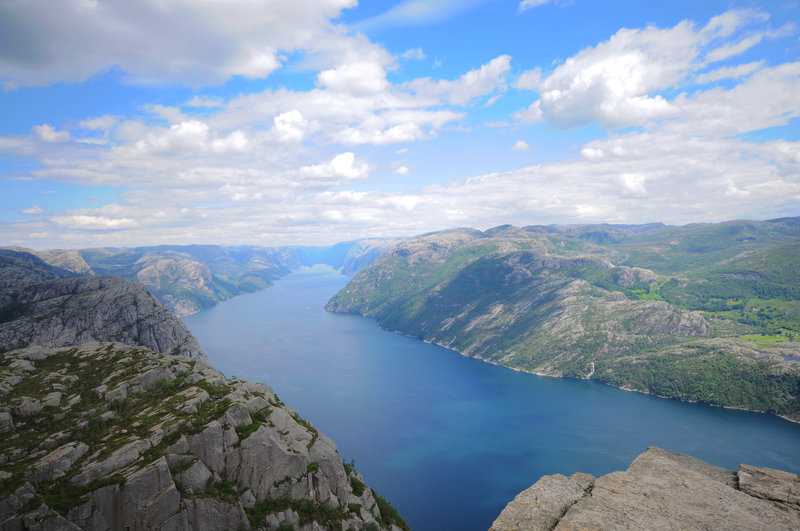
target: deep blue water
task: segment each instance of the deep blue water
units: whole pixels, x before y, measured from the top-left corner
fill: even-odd
[[[452,351],[381,329],[371,318],[324,312],[324,303],[348,281],[328,267],[317,266],[288,276],[267,290],[237,297],[184,320],[216,368],[230,376],[267,382],[284,401],[336,442],[345,461],[353,459],[369,485],[391,502],[415,530],[456,530],[487,529],[506,503],[545,474],[583,472],[599,475],[624,468],[649,445],[686,453],[725,468],[737,469],[739,462],[800,472],[800,425],[767,415],[678,402],[620,390],[591,382],[549,378],[521,373],[464,357]]]

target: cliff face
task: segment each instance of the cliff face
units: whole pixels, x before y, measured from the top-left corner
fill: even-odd
[[[569,477],[560,475],[545,476],[510,502],[491,526],[492,531],[570,529],[800,529],[800,477],[779,470],[743,465],[735,472],[708,464],[686,455],[651,447],[637,458],[626,471],[612,473],[598,478],[585,474],[577,473]]]
[[[408,527],[394,509],[365,485],[363,478],[342,460],[334,443],[282,402],[266,384],[227,379],[208,364],[195,339],[175,316],[139,285],[114,277],[58,278],[63,273],[29,256],[13,256],[0,268],[0,360],[0,529],[284,529],[291,525],[296,529],[399,529]]]
[[[79,277],[50,280],[0,292],[0,351],[19,348],[32,344],[51,347],[73,346],[88,341],[114,341],[132,345],[141,345],[153,350],[188,357],[204,357],[196,340],[179,320],[141,286],[115,277]]]
[[[0,529],[275,529],[288,523],[302,529],[319,529],[321,525],[360,529],[370,526],[399,529],[396,514],[364,484],[363,478],[341,460],[335,444],[279,400],[267,385],[227,379],[202,360],[189,360],[116,343],[91,343],[63,350],[34,347],[0,354],[1,376],[0,441]]]

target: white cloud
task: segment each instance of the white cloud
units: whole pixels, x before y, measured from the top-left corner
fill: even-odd
[[[347,181],[362,179],[368,176],[369,170],[369,165],[364,162],[356,162],[354,153],[350,152],[345,152],[334,157],[327,163],[303,167],[297,172],[301,175],[308,177],[319,179],[336,179],[337,182],[341,182],[340,179]]]
[[[410,175],[410,171],[408,167],[404,166],[398,166],[394,171],[395,174],[402,175],[407,176],[405,175]]]
[[[88,130],[97,130],[105,132],[109,131],[118,121],[118,117],[111,115],[104,115],[99,117],[89,118],[79,122],[79,127]]]
[[[800,116],[800,61],[758,70],[740,83],[728,89],[718,87],[688,95],[679,95],[675,101],[679,119],[665,123],[662,127],[666,130],[691,135],[727,136],[787,124],[792,119]]]
[[[603,149],[592,147],[587,146],[582,148],[580,152],[581,156],[587,159],[591,160],[595,160],[600,159],[606,156],[605,152]]]
[[[792,35],[795,31],[795,27],[793,23],[788,23],[777,30],[773,31],[761,31],[753,33],[742,39],[737,42],[720,46],[710,51],[706,54],[705,59],[708,63],[718,62],[743,53],[761,42],[765,39],[774,39]]]
[[[695,80],[697,84],[706,84],[725,79],[739,79],[749,75],[764,65],[764,61],[759,61],[728,67],[723,67],[698,75]]]
[[[526,141],[522,140],[517,140],[513,145],[511,149],[514,151],[529,151],[530,147]]]
[[[505,75],[510,69],[511,56],[503,55],[495,58],[478,69],[472,70],[455,80],[444,80],[434,81],[429,78],[422,78],[409,82],[406,86],[418,94],[440,97],[454,105],[465,105],[476,98],[490,94],[505,84]]]
[[[409,49],[402,53],[401,56],[406,59],[411,59],[422,60],[426,57],[422,48],[412,48],[414,49]]]
[[[389,87],[386,78],[386,73],[382,65],[371,62],[361,61],[339,65],[335,68],[323,71],[318,76],[318,84],[323,87],[336,92],[342,92],[354,95],[366,95],[383,92]]]
[[[101,216],[78,214],[73,215],[57,216],[52,219],[57,224],[69,228],[75,229],[102,230],[126,229],[135,228],[141,226],[138,222],[131,218],[113,218]]]
[[[526,90],[538,90],[542,79],[542,70],[538,66],[537,68],[523,72],[512,85],[516,88]]]
[[[220,98],[216,98],[204,96],[198,96],[196,95],[184,104],[185,106],[194,107],[217,108],[221,107],[223,104],[223,100]]]
[[[623,195],[640,196],[645,196],[647,192],[645,185],[647,179],[645,175],[633,173],[624,173],[619,176],[619,180],[622,186]]]
[[[747,25],[765,22],[768,17],[761,13],[747,10],[736,10],[714,17],[704,28],[697,30],[691,21],[683,21],[671,28],[663,29],[652,26],[642,29],[621,29],[608,40],[588,48],[569,58],[545,76],[535,69],[523,73],[514,84],[515,88],[536,90],[540,96],[528,108],[518,111],[514,116],[519,120],[532,123],[543,120],[555,127],[564,129],[596,123],[612,128],[643,125],[684,114],[681,103],[693,98],[702,98],[702,94],[682,95],[670,101],[664,94],[666,90],[683,88],[696,72],[710,64],[741,53],[767,38],[777,38],[791,34],[795,26],[788,24],[775,31],[756,31],[739,38],[736,33]],[[695,76],[694,81],[702,84],[721,79],[738,79],[756,71],[762,63],[754,62],[743,65],[733,65]]]
[[[51,124],[41,124],[33,127],[33,131],[39,139],[45,142],[64,142],[71,139],[71,134],[66,131],[57,131]]]
[[[283,142],[299,142],[303,140],[307,126],[307,123],[300,111],[293,109],[274,117],[274,128],[277,133],[279,140]]]
[[[290,51],[310,48],[322,41],[343,40],[331,22],[344,9],[356,5],[355,0],[307,0],[299,10],[296,3],[288,0],[276,0],[267,5],[249,0],[230,0],[223,2],[172,2],[166,4],[158,0],[140,0],[135,3],[119,2],[88,3],[65,0],[11,0],[0,4],[0,33],[10,37],[0,61],[0,80],[8,87],[23,85],[45,85],[60,81],[77,82],[115,66],[136,82],[175,82],[193,85],[217,84],[235,75],[254,78],[263,78],[280,66],[278,50]]]
[[[522,0],[518,6],[518,11],[522,12],[523,11],[544,5],[552,2],[555,0]]]
[[[32,207],[27,209],[23,209],[21,212],[27,215],[38,215],[43,214],[45,213],[45,209],[38,205],[36,205]]]

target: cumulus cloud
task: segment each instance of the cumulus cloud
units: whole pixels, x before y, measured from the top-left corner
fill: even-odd
[[[518,6],[518,11],[522,12],[527,10],[554,2],[554,0],[522,0]]]
[[[184,104],[185,106],[192,107],[215,108],[221,107],[223,104],[223,100],[220,98],[216,98],[204,96],[198,96],[196,95]]]
[[[143,0],[136,2],[75,2],[67,0],[11,0],[0,4],[0,33],[9,37],[0,55],[0,80],[8,87],[23,85],[44,85],[61,81],[82,81],[99,72],[117,66],[135,82],[175,82],[196,85],[217,84],[235,75],[262,79],[281,66],[277,50],[293,51],[310,47],[320,41],[342,38],[330,21],[344,9],[356,5],[355,0],[309,0],[301,10],[290,0],[277,0],[267,5],[246,0],[232,0],[224,2],[176,2],[165,4],[157,0]]]
[[[683,111],[677,101],[668,99],[663,93],[671,89],[679,88],[697,72],[712,64],[741,53],[767,38],[777,38],[791,34],[793,26],[787,25],[775,31],[756,31],[736,40],[737,32],[747,25],[766,21],[764,15],[756,11],[738,10],[714,17],[705,27],[698,29],[691,21],[683,21],[671,28],[621,29],[606,41],[585,49],[569,58],[546,75],[535,69],[523,73],[513,85],[518,88],[538,91],[539,97],[528,108],[518,111],[515,118],[532,123],[543,120],[555,127],[565,129],[595,123],[614,128],[643,125],[651,122],[675,117]],[[728,66],[696,76],[696,83],[706,83],[720,79],[743,77],[757,70],[761,63],[756,62],[743,65]]]
[[[317,76],[319,85],[335,92],[343,92],[355,95],[366,95],[383,92],[389,86],[386,77],[386,73],[382,65],[371,62],[361,61],[339,65],[335,68],[323,71]]]
[[[422,48],[412,48],[414,49],[409,49],[402,53],[401,56],[406,59],[411,59],[422,60],[426,57]]]
[[[70,140],[72,135],[67,131],[57,131],[51,124],[41,124],[33,127],[33,131],[39,139],[45,142],[62,142]]]
[[[701,28],[687,21],[670,28],[624,29],[545,72],[532,66],[513,79],[510,56],[501,56],[451,79],[422,79],[394,85],[386,75],[396,66],[388,53],[364,39],[330,30],[328,18],[311,15],[311,34],[330,36],[331,48],[316,54],[313,41],[305,67],[314,64],[317,82],[308,90],[273,89],[223,100],[199,94],[179,106],[145,105],[132,116],[99,115],[62,123],[37,125],[28,135],[0,137],[0,150],[38,162],[25,178],[126,187],[117,204],[52,213],[26,208],[26,218],[0,226],[0,238],[11,243],[24,234],[53,247],[179,243],[321,244],[369,236],[408,235],[456,226],[488,227],[502,223],[601,222],[636,223],[660,219],[670,224],[744,217],[775,217],[795,213],[800,205],[800,143],[793,141],[751,142],[734,135],[787,123],[800,114],[800,63],[775,64],[759,61],[736,65],[734,55],[719,63],[711,52],[744,42],[743,29],[766,20],[758,13],[737,11],[720,15]],[[578,145],[572,158],[508,172],[494,173],[397,193],[364,190],[374,168],[383,167],[399,175],[426,176],[425,159],[373,162],[368,156],[406,154],[409,148],[383,147],[433,138],[463,121],[480,97],[490,103],[506,90],[508,81],[536,99],[514,116],[523,122],[546,122],[561,128],[597,123],[613,128],[639,124],[643,128]],[[251,65],[218,62],[215,76],[249,68],[270,70],[267,48],[261,68],[256,50]],[[36,59],[36,48],[17,51],[17,62]],[[507,138],[507,149],[525,150],[528,143]]]
[[[36,205],[32,207],[27,209],[23,209],[21,212],[27,215],[38,215],[46,213],[45,209],[38,205]]]
[[[720,68],[704,73],[698,75],[695,80],[697,84],[706,84],[725,79],[739,79],[749,75],[764,65],[764,60],[733,66]]]
[[[522,140],[517,140],[513,145],[511,149],[514,151],[529,151],[530,147],[526,141]]]
[[[362,179],[368,176],[369,170],[369,165],[364,162],[357,162],[354,153],[350,152],[345,152],[334,157],[327,163],[303,167],[297,172],[301,175],[317,179],[334,179],[337,183],[342,182]]]
[[[483,65],[478,69],[472,70],[455,80],[444,80],[434,81],[429,78],[421,78],[413,81],[407,85],[411,89],[418,94],[439,97],[454,105],[464,105],[477,98],[490,94],[505,84],[505,75],[510,69],[511,56],[501,55]]]

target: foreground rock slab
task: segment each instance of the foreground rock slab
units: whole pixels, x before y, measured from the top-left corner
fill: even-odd
[[[614,472],[595,479],[585,474],[576,474],[569,478],[561,475],[545,476],[509,503],[492,525],[492,531],[554,529],[800,529],[800,478],[793,474],[772,469],[743,465],[735,472],[711,465],[686,455],[652,447],[635,459],[626,471]]]

